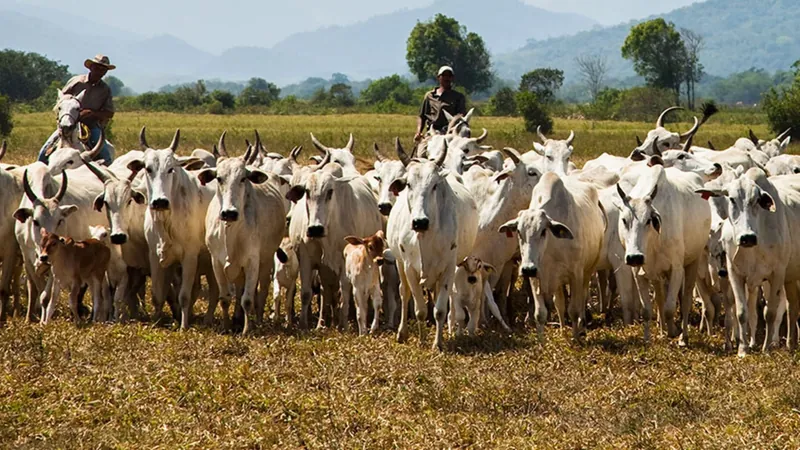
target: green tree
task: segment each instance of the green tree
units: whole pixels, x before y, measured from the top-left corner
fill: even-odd
[[[11,109],[11,103],[6,96],[0,95],[0,136],[8,136],[11,132],[13,128],[12,114]]]
[[[793,138],[800,138],[800,129],[797,125],[800,121],[800,60],[792,66],[795,70],[795,79],[790,87],[778,89],[772,88],[763,96],[762,107],[766,112],[771,129],[776,133],[780,133],[791,127]]]
[[[774,81],[772,76],[763,69],[750,68],[746,71],[732,74],[727,77],[714,83],[710,90],[714,98],[723,103],[734,104],[741,102],[748,105],[752,105],[761,101],[762,94],[770,90],[773,86]]]
[[[495,116],[513,116],[517,114],[517,109],[516,94],[514,90],[508,87],[503,87],[489,100],[489,105],[490,113]]]
[[[278,100],[280,95],[281,90],[276,85],[261,78],[251,78],[247,85],[238,97],[239,104],[245,106],[258,105],[269,106]]]
[[[558,69],[546,68],[539,68],[524,74],[521,79],[520,84],[519,91],[523,92],[531,92],[535,93],[539,102],[547,105],[553,103],[555,99],[555,94],[562,86],[564,79],[564,72]]]
[[[328,98],[328,102],[330,106],[339,107],[344,107],[353,106],[355,103],[355,99],[350,86],[343,83],[337,83],[330,87]]]
[[[207,93],[204,81],[199,79],[196,83],[182,86],[175,90],[175,92],[171,95],[174,99],[175,104],[178,110],[185,110],[203,104]]]
[[[219,90],[215,90],[210,93],[211,100],[219,102],[222,107],[229,110],[234,108],[236,100],[233,94],[227,91]]]
[[[398,75],[396,74],[373,81],[370,84],[365,90],[361,92],[359,100],[363,103],[369,105],[374,105],[388,101],[393,101],[400,104],[409,104],[413,101],[412,91],[407,82]]]
[[[553,122],[549,116],[545,107],[539,100],[534,92],[526,91],[520,91],[516,97],[516,102],[519,114],[524,118],[525,127],[528,132],[535,132],[539,125],[543,133],[548,133],[552,130]]]
[[[663,18],[658,18],[638,24],[632,28],[621,49],[622,57],[633,61],[636,73],[645,78],[648,84],[653,87],[669,89],[673,92],[675,103],[679,103],[680,87],[686,77],[687,55],[687,50],[679,32],[675,30],[674,24],[668,23]]]
[[[48,86],[53,82],[59,82],[62,87],[69,77],[68,67],[36,53],[27,53],[7,49],[0,52],[0,95],[5,95],[12,101],[31,101],[40,97],[44,94]]]
[[[447,64],[453,67],[457,75],[457,81],[470,93],[482,91],[490,87],[492,79],[490,57],[482,38],[473,32],[469,32],[454,19],[438,13],[433,20],[428,22],[418,22],[412,30],[407,42],[407,50],[406,59],[411,72],[418,77],[420,82],[431,80],[436,74],[438,67]]]
[[[315,90],[310,99],[309,102],[314,105],[327,105],[329,97],[327,91],[322,87]]]

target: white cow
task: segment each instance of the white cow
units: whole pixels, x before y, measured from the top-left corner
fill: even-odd
[[[374,164],[374,172],[371,177],[377,182],[378,188],[378,206],[382,215],[388,216],[397,198],[396,193],[392,192],[389,188],[393,181],[404,176],[406,171],[406,166],[409,161],[395,160],[391,160],[383,156],[376,143],[373,148],[376,156],[376,160]],[[402,155],[407,159],[407,155]]]
[[[682,139],[686,139],[696,133],[700,126],[705,123],[708,119],[718,111],[714,104],[703,104],[703,115],[700,121],[694,116],[694,126],[685,133],[681,134],[669,131],[664,128],[664,118],[669,112],[684,109],[678,106],[668,108],[661,113],[656,122],[656,127],[648,132],[644,142],[641,142],[637,136],[637,146],[634,151],[639,151],[651,156],[655,154],[659,154],[666,150],[679,148]],[[657,146],[653,146],[655,140],[658,140]]]
[[[541,126],[537,126],[537,134],[542,141],[542,145],[536,142],[533,143],[534,150],[542,156],[542,172],[554,172],[563,175],[567,175],[569,168],[569,159],[573,151],[572,143],[575,137],[574,131],[570,131],[569,137],[565,140],[548,139],[541,131]]]
[[[15,221],[13,216],[14,212],[19,206],[23,195],[22,176],[24,169],[18,168],[0,168],[0,213],[3,217],[0,221],[0,262],[3,272],[0,281],[0,323],[4,322],[8,313],[9,302],[11,294],[12,281],[19,261],[18,255],[19,247],[15,238]],[[6,149],[6,143],[5,140],[0,148],[0,154],[4,154]],[[15,307],[18,306],[18,293],[15,293]]]
[[[394,181],[389,189],[401,194],[391,212],[387,226],[387,240],[397,262],[401,285],[401,320],[398,332],[398,341],[406,340],[408,333],[407,324],[408,302],[413,294],[420,338],[423,342],[427,310],[423,287],[432,290],[437,294],[434,310],[436,322],[436,336],[433,343],[434,348],[442,349],[443,333],[456,265],[471,253],[478,230],[478,212],[472,196],[464,186],[449,176],[449,171],[442,166],[448,153],[446,147],[436,161],[413,159],[408,162],[406,175]],[[456,321],[462,323],[463,309],[455,307]],[[399,154],[405,154],[397,138],[396,149]]]
[[[360,174],[355,165],[355,158],[353,154],[354,144],[354,139],[352,133],[350,134],[348,142],[344,148],[331,148],[324,145],[311,133],[311,139],[314,146],[320,153],[324,154],[329,153],[331,161],[337,163],[342,166],[342,169],[345,176],[359,176]]]
[[[753,132],[751,128],[749,131],[750,139],[755,147],[755,149],[765,153],[770,158],[774,158],[785,153],[791,141],[791,135],[790,135],[792,128],[788,128],[774,139],[768,141],[760,140]],[[750,148],[743,148],[747,150],[753,150]]]
[[[49,156],[47,165],[50,172],[51,176],[58,176],[64,171],[70,169],[76,169],[82,166],[84,161],[91,161],[95,159],[103,148],[105,141],[105,133],[101,131],[101,136],[94,148],[90,150],[83,150],[83,147],[79,148],[75,148],[62,140],[56,150]]]
[[[489,275],[496,270],[493,266],[471,255],[458,263],[454,279],[452,297],[452,308],[449,315],[450,333],[455,328],[460,329],[464,328],[463,315],[454,314],[456,308],[461,307],[466,308],[469,314],[469,322],[466,328],[468,335],[475,336],[480,319],[483,302],[484,285],[488,282]],[[463,322],[455,324],[456,317],[460,318]]]
[[[800,173],[800,156],[796,155],[783,154],[771,158],[765,167],[766,170],[771,176],[796,174]]]
[[[569,314],[573,325],[573,339],[580,340],[585,327],[585,312],[590,280],[597,266],[603,244],[606,221],[605,212],[600,208],[597,190],[592,185],[570,177],[562,177],[549,171],[534,188],[529,208],[518,213],[517,218],[502,225],[498,231],[502,233],[517,232],[522,260],[520,266],[522,276],[539,278],[542,296],[536,296],[535,315],[537,319],[537,331],[540,341],[544,340],[543,328],[547,319],[546,301],[559,293],[564,285],[569,286],[570,296]],[[559,305],[559,314],[563,316],[563,305]]]
[[[619,184],[620,205],[619,238],[625,247],[625,263],[632,267],[640,281],[645,340],[649,340],[652,309],[650,298],[642,288],[645,278],[654,284],[659,305],[664,301],[664,307],[660,308],[664,322],[668,324],[670,337],[678,336],[678,331],[674,321],[677,299],[681,297],[682,326],[679,343],[688,346],[688,320],[694,283],[697,276],[699,261],[708,240],[711,218],[709,205],[693,192],[702,185],[702,180],[698,175],[656,165],[647,169],[640,175],[634,188],[627,195]],[[665,277],[667,281],[666,298],[663,293],[663,284]]]
[[[208,207],[205,218],[205,242],[209,250],[217,283],[220,287],[224,326],[229,327],[228,311],[231,298],[235,298],[243,286],[240,303],[244,312],[244,335],[250,331],[250,317],[254,305],[262,311],[269,291],[273,267],[273,259],[283,237],[285,229],[285,211],[281,194],[274,186],[266,183],[268,176],[262,170],[246,167],[244,158],[226,158],[219,162],[216,168],[208,168],[201,171],[197,176],[203,186],[216,179],[216,193]]]
[[[478,154],[483,151],[492,150],[492,146],[481,145],[488,135],[488,131],[484,128],[481,136],[474,138],[450,134],[439,136],[435,136],[428,141],[427,148],[427,159],[436,161],[441,154],[445,154],[446,158],[443,167],[459,175],[463,173],[464,168],[463,166],[464,158]]]

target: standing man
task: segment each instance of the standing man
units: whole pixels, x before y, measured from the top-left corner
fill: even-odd
[[[114,110],[111,89],[102,79],[108,71],[116,68],[105,55],[99,54],[92,59],[85,59],[84,66],[89,70],[88,74],[74,76],[70,79],[62,90],[64,94],[76,95],[85,90],[81,106],[79,121],[88,127],[90,133],[88,144],[89,149],[94,147],[101,136],[101,130],[105,128],[110,120],[114,115]],[[59,132],[55,132],[47,141],[40,151],[38,160],[47,163],[49,155],[48,151],[52,146]],[[104,160],[107,166],[114,162],[111,148],[106,140],[98,158]]]
[[[454,72],[451,66],[443,66],[439,68],[437,75],[439,86],[426,94],[421,108],[417,123],[417,128],[414,139],[418,143],[423,137],[425,128],[428,124],[432,124],[434,129],[438,131],[445,132],[448,125],[448,121],[442,111],[446,111],[453,116],[460,114],[465,116],[466,112],[466,101],[464,95],[452,89],[454,78]]]

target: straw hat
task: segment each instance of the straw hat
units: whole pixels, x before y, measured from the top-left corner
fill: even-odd
[[[84,66],[89,70],[94,63],[98,65],[103,66],[108,70],[112,70],[116,68],[116,66],[111,64],[108,57],[102,54],[98,54],[92,59],[85,59]]]

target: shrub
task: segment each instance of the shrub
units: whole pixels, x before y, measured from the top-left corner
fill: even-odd
[[[513,116],[517,114],[517,109],[516,94],[513,89],[506,87],[499,90],[494,96],[490,98],[488,111],[490,115],[499,116]]]
[[[620,100],[622,96],[623,91],[611,88],[606,88],[599,92],[594,102],[581,107],[581,111],[587,119],[598,120],[613,120],[617,118]]]
[[[8,136],[11,132],[13,128],[12,114],[11,109],[11,103],[6,96],[0,95],[0,136]]]
[[[635,87],[622,92],[618,100],[617,115],[616,119],[632,121],[643,121],[648,122],[653,120],[665,109],[674,105],[674,95],[672,91],[664,89],[649,87]]]
[[[553,126],[553,122],[544,106],[539,101],[535,93],[526,91],[517,93],[516,101],[518,112],[524,119],[525,127],[528,132],[535,132],[538,126],[541,126],[542,132],[547,133],[551,131]]]
[[[766,113],[771,129],[776,133],[780,133],[788,128],[792,128],[792,138],[800,138],[800,128],[797,123],[800,123],[800,77],[798,77],[790,87],[779,91],[774,88],[770,89],[764,96],[762,102],[762,108]]]

